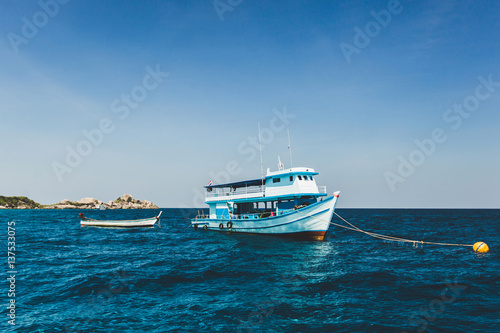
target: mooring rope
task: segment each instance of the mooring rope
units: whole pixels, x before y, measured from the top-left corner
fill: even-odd
[[[411,243],[428,244],[436,245],[451,246],[473,247],[473,245],[465,244],[444,243],[436,242],[429,242],[425,241],[413,240],[403,238],[384,235],[371,232],[365,231],[355,226],[339,215],[335,212],[334,214],[343,221],[352,227],[347,227],[342,225],[331,222],[329,222],[333,225],[348,229],[355,231],[361,232],[370,236],[381,239],[389,241],[395,241]]]
[[[363,230],[354,225],[339,215],[335,211],[334,213],[335,215],[350,226],[350,227],[332,222],[316,218],[317,219],[326,222],[328,222],[333,225],[350,230],[360,232],[372,237],[380,239],[387,241],[392,241],[409,243],[413,243],[414,247],[417,244],[429,244],[434,245],[453,246],[472,247],[475,245],[464,244],[444,243],[423,241],[407,239],[399,237],[384,235]],[[312,217],[298,210],[296,211],[308,217]]]

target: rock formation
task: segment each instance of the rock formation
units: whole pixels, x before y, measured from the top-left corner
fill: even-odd
[[[124,194],[122,197],[118,198],[114,201],[109,201],[106,206],[110,209],[158,209],[159,207],[155,205],[151,202],[146,200],[142,200],[142,201],[134,199],[130,194]]]

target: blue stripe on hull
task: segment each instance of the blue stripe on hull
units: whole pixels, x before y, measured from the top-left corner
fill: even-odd
[[[287,217],[295,213],[290,213],[274,217],[255,220],[243,219],[199,219],[196,224],[201,225],[205,225],[207,222],[223,223],[226,228],[228,222],[237,223],[252,223],[266,221],[266,222],[273,219],[282,219],[283,217]],[[324,213],[329,210],[329,208],[325,209],[325,210],[290,221],[278,224],[264,226],[248,227],[242,227],[238,226],[231,229],[234,231],[245,229],[262,229],[278,227],[283,226],[302,221],[302,220],[310,218],[320,214]],[[297,211],[295,214],[299,214]]]

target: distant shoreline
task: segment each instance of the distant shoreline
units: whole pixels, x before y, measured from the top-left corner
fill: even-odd
[[[102,209],[100,210],[115,209],[159,209],[159,207],[151,202],[146,200],[138,200],[134,198],[129,194],[125,194],[117,199],[106,203],[100,200],[92,198],[83,198],[78,201],[72,201],[65,199],[55,204],[43,205],[23,196],[14,196],[8,197],[4,196],[0,196],[0,209],[12,210],[15,209],[19,210],[36,209],[84,209],[95,210]]]

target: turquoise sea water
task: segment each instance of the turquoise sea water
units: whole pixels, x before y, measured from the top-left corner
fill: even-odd
[[[339,214],[360,228],[384,234],[428,241],[472,244],[478,240],[489,244],[490,252],[485,254],[474,253],[471,248],[423,245],[416,247],[378,240],[362,234],[332,226],[324,242],[304,241],[268,236],[231,234],[191,229],[187,218],[195,216],[198,210],[163,209],[161,227],[141,229],[115,229],[79,227],[78,211],[29,210],[25,211],[0,210],[0,218],[4,231],[1,235],[3,251],[6,256],[2,270],[7,279],[15,274],[15,281],[6,279],[1,290],[2,312],[0,330],[22,332],[416,332],[500,332],[500,282],[499,244],[500,210],[377,210],[339,209]],[[137,210],[116,211],[83,211],[87,217],[118,219],[153,217],[159,211]],[[10,304],[14,300],[15,327],[9,323]],[[8,254],[9,241],[15,241],[15,249]],[[333,222],[342,223],[335,216]]]

